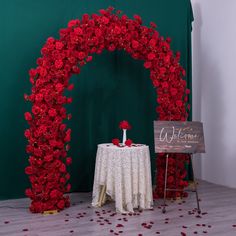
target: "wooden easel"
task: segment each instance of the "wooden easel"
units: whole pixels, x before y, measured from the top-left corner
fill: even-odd
[[[164,190],[163,207],[162,212],[166,214],[166,196],[168,191],[187,191],[189,190],[167,188],[168,170],[169,153],[182,153],[189,154],[191,158],[192,163],[192,157],[194,153],[205,153],[205,147],[203,130],[203,126],[201,122],[191,122],[185,121],[187,122],[175,121],[154,121],[155,153],[166,153],[166,162],[164,184]],[[190,191],[195,192],[196,196],[198,214],[202,213],[201,212],[198,195],[197,186],[195,179],[193,167],[193,163],[191,164],[192,168],[194,189]]]
[[[169,191],[176,191],[174,192],[181,191],[188,191],[195,192],[196,195],[197,207],[199,215],[201,212],[199,201],[198,193],[197,189],[197,185],[195,179],[193,165],[192,159],[192,155],[191,153],[191,157],[190,159],[192,163],[191,164],[192,168],[193,182],[194,186],[194,190],[190,190],[184,189],[186,190],[180,189],[173,189],[167,188],[168,171],[168,164],[169,154],[166,154],[166,161],[165,176],[164,189],[164,193],[163,204],[162,213],[166,213],[166,193]]]

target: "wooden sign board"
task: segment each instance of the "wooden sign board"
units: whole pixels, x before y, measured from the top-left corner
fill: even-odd
[[[201,122],[192,122],[170,121],[154,121],[154,126],[155,148],[155,153],[205,153],[205,146],[204,141],[203,126]]]

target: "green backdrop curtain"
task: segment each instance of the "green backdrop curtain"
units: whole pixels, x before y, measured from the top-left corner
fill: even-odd
[[[28,157],[25,152],[26,141],[23,134],[27,125],[24,119],[24,112],[30,110],[30,104],[24,103],[23,94],[30,92],[31,86],[29,82],[28,70],[36,65],[36,60],[40,55],[40,50],[48,36],[58,37],[59,28],[65,28],[69,19],[80,18],[83,13],[95,14],[99,9],[113,6],[131,17],[136,13],[142,17],[144,25],[148,25],[150,21],[155,22],[161,35],[172,38],[172,50],[182,52],[181,63],[187,71],[186,81],[191,89],[191,23],[193,19],[191,5],[189,0],[131,0],[127,1],[103,0],[98,1],[88,0],[46,0],[37,1],[27,0],[3,0],[0,4],[0,26],[1,30],[0,45],[0,78],[1,82],[0,91],[1,117],[0,128],[1,133],[0,148],[0,199],[23,197],[25,188],[29,186],[28,178],[24,173]],[[101,55],[94,55],[94,60],[82,69],[81,75],[70,78],[75,84],[75,90],[69,94],[75,99],[68,108],[74,116],[68,123],[72,130],[72,139],[70,153],[73,159],[73,164],[70,168],[72,191],[90,191],[92,187],[97,143],[110,142],[112,138],[117,137],[121,139],[122,134],[118,127],[119,120],[127,119],[132,125],[133,129],[128,132],[128,137],[139,143],[149,144],[151,152],[153,176],[155,168],[155,157],[153,143],[153,120],[158,119],[155,111],[156,105],[156,96],[149,77],[149,72],[143,68],[143,62],[134,60],[124,52],[117,52],[111,53],[105,52]]]

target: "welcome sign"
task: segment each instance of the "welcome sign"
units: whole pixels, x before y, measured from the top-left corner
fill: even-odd
[[[170,121],[154,121],[154,126],[155,148],[155,152],[158,153],[205,153],[205,149],[203,129],[203,124],[200,122],[192,122]]]

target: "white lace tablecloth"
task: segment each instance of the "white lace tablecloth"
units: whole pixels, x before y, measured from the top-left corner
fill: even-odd
[[[116,211],[122,213],[129,212],[133,212],[135,208],[144,209],[151,209],[153,204],[151,175],[150,158],[149,147],[145,145],[140,145],[129,147],[118,147],[112,144],[99,144],[97,152],[93,191],[93,196],[92,205],[96,207],[98,206],[99,195],[102,184],[106,186],[106,193],[115,201]]]

